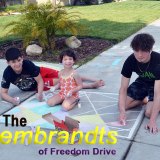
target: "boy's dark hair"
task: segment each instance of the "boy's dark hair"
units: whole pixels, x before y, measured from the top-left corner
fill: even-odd
[[[5,56],[6,60],[8,61],[18,59],[20,57],[22,57],[20,50],[17,48],[10,48],[6,51]]]
[[[152,35],[145,33],[140,33],[142,34],[137,34],[133,39],[130,45],[134,51],[139,51],[139,50],[143,51],[147,51],[147,52],[151,51],[155,42],[154,37],[153,39]]]
[[[62,63],[63,57],[66,56],[72,57],[75,62],[77,60],[75,52],[71,49],[67,49],[67,50],[62,51],[59,57],[60,63]]]

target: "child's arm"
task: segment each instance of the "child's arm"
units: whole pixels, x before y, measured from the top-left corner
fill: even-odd
[[[8,102],[12,103],[13,105],[17,105],[21,102],[19,101],[18,101],[14,98],[8,95],[8,89],[2,88],[1,89],[1,95],[2,99],[3,99]]]
[[[53,92],[58,89],[60,88],[59,78],[61,73],[61,70],[58,74],[58,79],[57,84],[50,88],[50,91]]]
[[[18,100],[16,100],[16,97],[11,97],[8,93],[11,81],[10,82],[11,79],[10,74],[9,74],[5,71],[4,71],[2,80],[1,85],[1,93],[0,91],[1,97],[2,99],[13,104],[13,105],[17,105],[21,102]]]
[[[60,88],[60,86],[59,82],[54,86],[50,87],[50,91],[53,92],[58,89]]]
[[[77,72],[75,71],[73,75],[74,78],[77,84],[77,87],[72,89],[72,93],[79,92],[77,91],[81,90],[83,85],[82,84],[82,80]]]
[[[37,88],[38,92],[36,96],[39,101],[42,101],[43,97],[43,96],[42,92],[43,94],[44,83],[42,78],[40,74],[36,77],[33,78],[36,80],[37,84]]]

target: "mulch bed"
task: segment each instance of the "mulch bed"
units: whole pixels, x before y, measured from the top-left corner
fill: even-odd
[[[23,43],[21,40],[17,40],[4,43],[5,44],[0,44],[0,57],[1,59],[4,58],[5,51],[9,48],[12,47],[16,47],[20,49],[21,50],[24,57],[25,58],[31,60],[38,61],[55,62],[59,63],[59,53],[63,50],[67,48],[67,47],[65,44],[65,38],[67,37],[56,38],[56,44],[55,51],[52,53],[43,53],[42,55],[38,56],[28,56],[26,53],[24,48],[23,47]],[[77,54],[79,64],[82,64],[89,60],[98,55],[112,46],[113,46],[113,43],[107,40],[91,38],[86,37],[88,38],[79,38],[79,39],[82,43],[80,47],[76,49],[74,49]]]

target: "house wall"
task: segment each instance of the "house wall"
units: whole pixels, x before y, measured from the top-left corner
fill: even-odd
[[[6,5],[10,5],[23,4],[24,2],[24,0],[6,0]]]
[[[48,1],[53,3],[54,4],[58,4],[59,3],[63,5],[69,5],[70,1],[72,5],[74,0],[28,0],[29,3],[35,3],[39,4],[43,3],[47,3]]]

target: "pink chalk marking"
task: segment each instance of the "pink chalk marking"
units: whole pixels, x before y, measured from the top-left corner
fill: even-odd
[[[114,121],[116,122],[111,122],[107,123],[107,125],[111,126],[122,127],[120,126],[125,126],[126,124],[127,123],[123,124],[122,124],[118,121]]]

